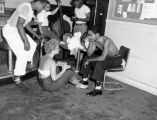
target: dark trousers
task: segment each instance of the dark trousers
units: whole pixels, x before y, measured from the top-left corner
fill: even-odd
[[[106,61],[99,61],[89,62],[89,63],[86,67],[85,69],[84,64],[86,60],[88,57],[86,57],[84,58],[82,66],[80,72],[84,77],[88,77],[88,76],[91,72],[91,77],[97,81],[98,82],[103,82],[104,78],[104,74],[106,70],[113,68],[117,68],[117,67],[121,66],[122,60],[121,56],[120,55],[118,56],[112,57],[106,56],[108,57],[104,60]],[[93,55],[89,58],[96,57],[96,55],[95,55]]]
[[[42,30],[44,35],[46,36],[50,39],[56,39],[60,41],[60,38],[54,33],[56,32],[54,32],[48,29],[50,28],[47,26],[42,26]]]
[[[48,91],[52,92],[57,90],[61,88],[66,84],[69,82],[67,81],[71,82],[75,77],[74,72],[71,70],[66,70],[64,74],[58,79],[55,81],[52,80],[51,77],[46,78],[42,79],[44,78],[40,78],[38,79],[39,81],[40,86],[46,91]]]

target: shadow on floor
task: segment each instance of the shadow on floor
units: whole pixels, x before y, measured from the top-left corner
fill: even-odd
[[[51,93],[43,91],[39,86],[37,82],[37,77],[33,77],[23,82],[28,86],[28,90],[24,91],[18,88],[13,84],[4,85],[0,87],[0,93],[1,97],[0,102],[0,120],[157,120],[157,97],[125,84],[123,84],[127,89],[113,94],[107,91],[103,91],[103,96],[99,96],[93,97],[86,96],[86,93],[92,90],[94,86],[91,81],[89,89],[79,89],[72,85],[68,84],[62,88],[58,91]],[[111,78],[106,78],[109,79]]]
[[[13,84],[14,82],[13,81],[13,77],[8,77],[10,78],[0,79],[0,86],[8,85],[9,84]],[[27,74],[26,75],[21,77],[21,80],[24,81],[30,79],[35,76],[37,76],[37,70],[35,71],[33,71]]]

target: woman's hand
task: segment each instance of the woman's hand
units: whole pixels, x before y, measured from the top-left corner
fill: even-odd
[[[29,42],[25,42],[24,45],[24,50],[29,51],[30,49],[30,43]]]
[[[69,65],[67,65],[67,69],[70,69],[72,67]]]
[[[62,70],[65,71],[66,71],[67,67],[68,69],[67,62],[65,65],[65,62],[62,66]]]
[[[59,61],[55,64],[58,66],[61,66],[61,63],[63,62]]]
[[[67,63],[66,62],[58,61],[57,64],[57,66],[64,66],[66,64],[67,66]]]

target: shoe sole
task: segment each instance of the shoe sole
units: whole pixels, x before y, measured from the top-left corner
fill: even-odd
[[[86,85],[78,84],[80,85],[76,85],[76,89],[77,88],[87,89],[89,87]]]

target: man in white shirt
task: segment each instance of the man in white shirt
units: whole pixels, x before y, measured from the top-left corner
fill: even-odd
[[[87,24],[85,23],[89,22],[90,18],[90,8],[86,5],[83,4],[83,0],[74,0],[75,10],[74,9],[75,16],[73,17],[72,18],[73,21],[74,19],[75,23],[73,32],[75,33],[76,32],[81,32],[82,36],[87,30]]]
[[[46,0],[33,0],[32,2],[28,3],[24,3],[19,6],[12,15],[7,22],[7,24],[3,27],[2,31],[5,38],[8,44],[14,53],[16,57],[16,60],[14,72],[14,83],[20,87],[23,85],[20,79],[20,76],[25,75],[26,71],[27,62],[32,61],[34,53],[36,49],[36,44],[30,36],[26,34],[24,28],[25,28],[32,34],[39,39],[40,39],[38,35],[34,32],[29,23],[32,19],[34,15],[34,12],[32,11],[37,10],[35,11],[40,12],[46,4]]]

